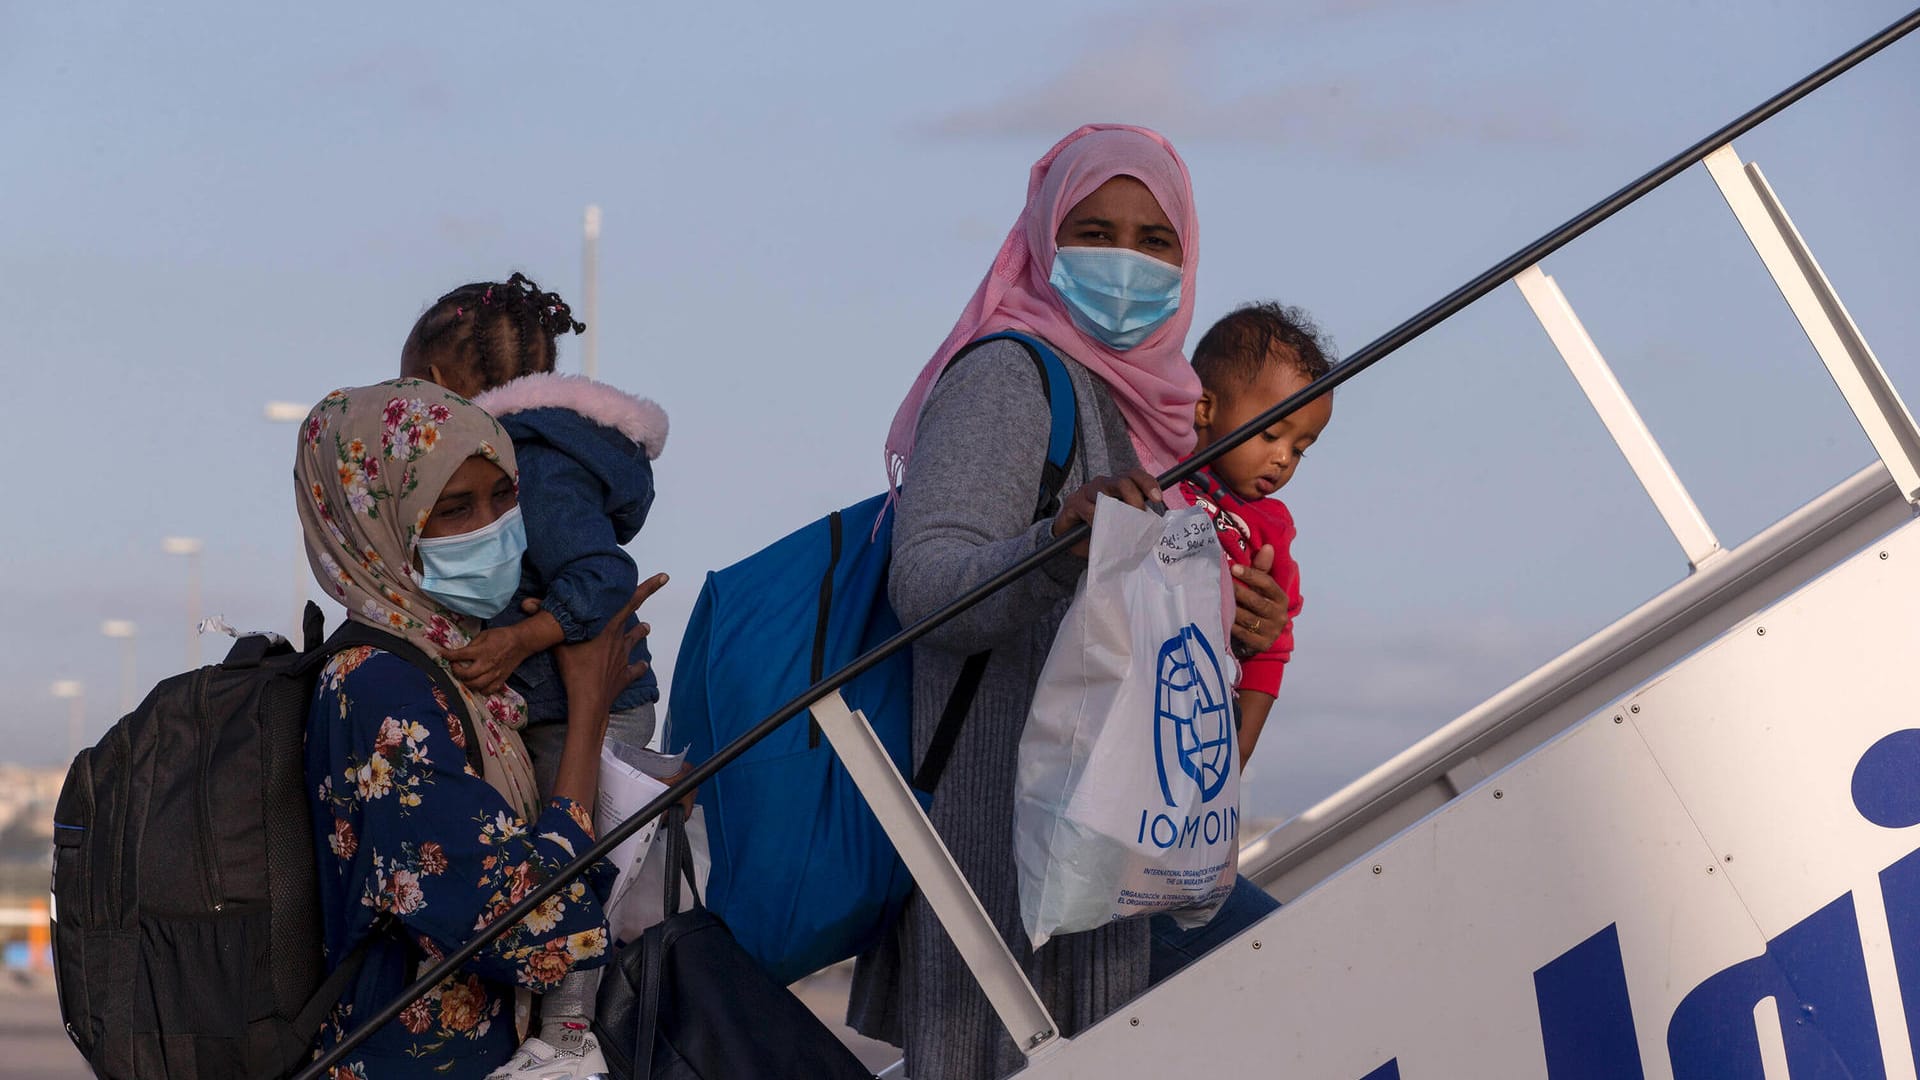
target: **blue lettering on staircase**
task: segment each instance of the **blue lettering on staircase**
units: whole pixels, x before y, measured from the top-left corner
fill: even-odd
[[[1885,1080],[1886,1073],[1853,896],[1847,892],[1766,943],[1765,952],[1708,977],[1684,997],[1667,1022],[1666,1048],[1675,1080],[1765,1080],[1753,1010],[1762,1000],[1773,998],[1793,1080]],[[1644,1072],[1617,927],[1609,924],[1534,972],[1535,993],[1549,1080],[1643,1080]],[[1920,729],[1908,729],[1883,737],[1863,755],[1853,774],[1851,792],[1856,809],[1871,823],[1892,829],[1920,825]],[[1920,1061],[1920,849],[1881,871],[1879,878],[1913,1055]],[[1361,1080],[1400,1080],[1397,1057],[1366,1074]]]
[[[1644,1080],[1617,929],[1611,924],[1533,973],[1549,1076],[1556,1080]]]

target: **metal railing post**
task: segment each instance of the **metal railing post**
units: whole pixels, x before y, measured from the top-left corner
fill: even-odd
[[[1513,280],[1685,554],[1692,570],[1725,553],[1704,517],[1620,383],[1552,277],[1537,264],[1521,272]]]
[[[1743,164],[1730,141],[1704,158],[1706,167],[1866,435],[1909,502],[1920,502],[1920,429],[1756,164]]]
[[[1017,1046],[1027,1055],[1057,1037],[1056,1025],[929,820],[918,801],[864,716],[851,710],[837,690],[810,705],[810,711],[906,865],[922,898],[927,902]]]

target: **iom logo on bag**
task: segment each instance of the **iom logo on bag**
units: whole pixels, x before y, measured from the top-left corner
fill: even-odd
[[[1190,624],[1160,646],[1158,659],[1155,716],[1156,760],[1163,798],[1169,807],[1178,806],[1170,776],[1170,765],[1198,783],[1202,802],[1210,801],[1223,790],[1238,754],[1229,691],[1213,647],[1197,626]]]

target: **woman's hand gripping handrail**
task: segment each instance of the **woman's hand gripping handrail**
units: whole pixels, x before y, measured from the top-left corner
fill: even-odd
[[[1920,9],[1916,9],[1883,30],[1482,273],[1358,351],[1327,374],[1158,478],[1163,488],[1177,484],[1283,418],[1355,376],[1679,174],[1711,153],[1920,26]],[[294,1080],[322,1080],[327,1070],[354,1048],[621,843],[822,696],[840,689],[880,662],[1088,537],[1091,528],[1080,525],[819,681],[677,781],[465,943],[420,974],[397,998],[361,1021],[343,1040],[299,1073]]]

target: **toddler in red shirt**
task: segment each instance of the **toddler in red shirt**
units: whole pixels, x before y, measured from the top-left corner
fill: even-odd
[[[1297,529],[1287,506],[1273,495],[1290,481],[1308,447],[1316,441],[1331,418],[1332,394],[1323,395],[1240,445],[1185,482],[1183,490],[1211,515],[1229,561],[1269,572],[1289,595],[1287,622],[1270,648],[1253,654],[1236,639],[1234,649],[1243,666],[1237,690],[1240,716],[1239,747],[1243,766],[1252,751],[1274,701],[1294,645],[1292,622],[1302,607],[1299,569],[1289,550]],[[1191,360],[1204,388],[1195,410],[1198,451],[1260,415],[1331,369],[1328,350],[1310,319],[1301,310],[1270,303],[1242,305],[1215,323],[1195,347]]]
[[[1183,484],[1183,490],[1212,517],[1224,550],[1231,562],[1270,573],[1288,593],[1287,622],[1269,648],[1255,650],[1246,640],[1265,642],[1272,627],[1235,625],[1233,648],[1243,667],[1237,690],[1240,721],[1238,744],[1243,768],[1267,719],[1293,648],[1292,620],[1302,608],[1298,568],[1289,551],[1297,530],[1285,504],[1271,497],[1292,478],[1307,447],[1314,443],[1331,418],[1331,397],[1324,395],[1236,447]],[[1195,409],[1196,449],[1204,449],[1330,371],[1330,349],[1301,310],[1261,302],[1240,307],[1213,324],[1194,349],[1191,360],[1204,389]],[[1164,913],[1150,919],[1149,984],[1156,984],[1275,910],[1276,900],[1242,876],[1222,906],[1205,926],[1182,930]]]

